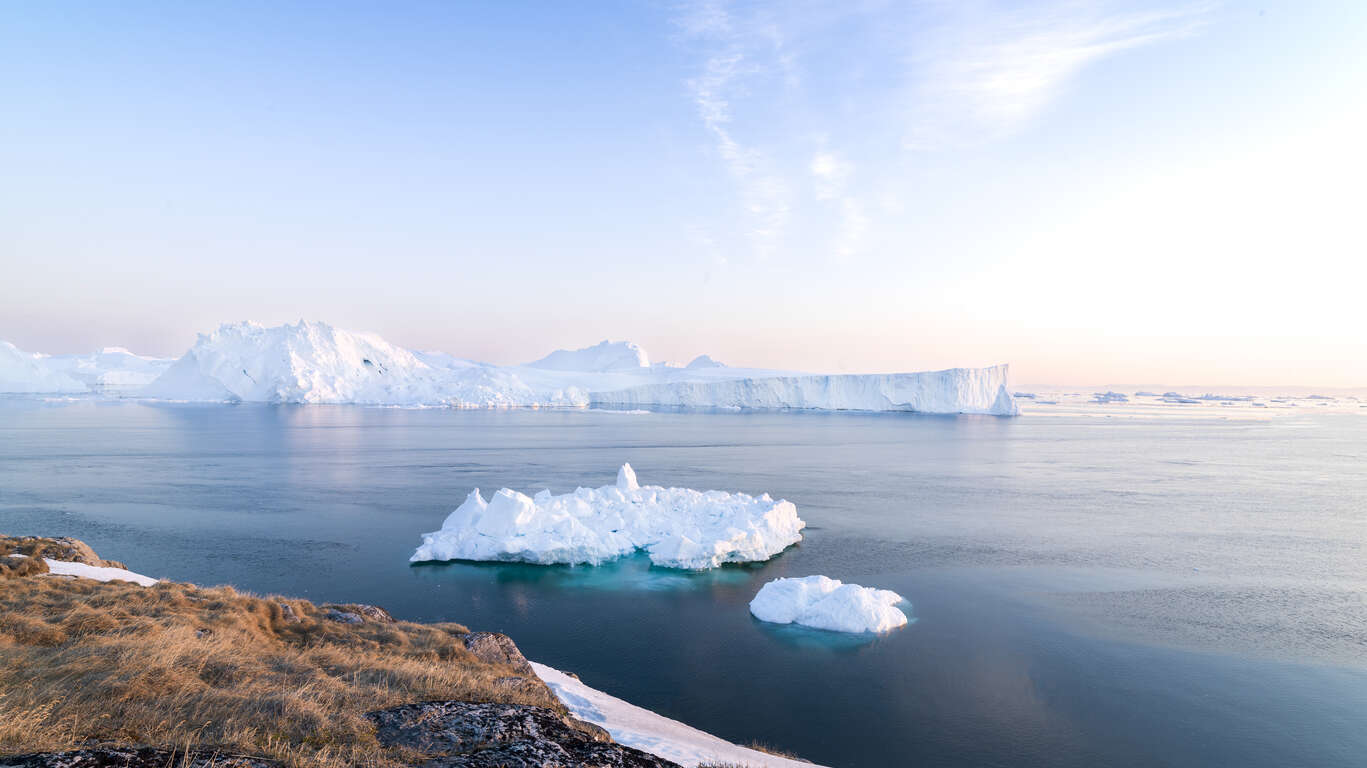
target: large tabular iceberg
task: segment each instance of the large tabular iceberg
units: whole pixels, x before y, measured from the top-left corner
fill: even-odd
[[[762,621],[784,624],[795,623],[820,629],[852,633],[883,632],[908,624],[908,618],[897,606],[905,600],[895,592],[849,584],[820,575],[801,578],[780,578],[765,584],[750,603],[750,613]]]
[[[922,373],[863,375],[822,375],[724,366],[704,355],[685,367],[651,362],[643,349],[629,342],[605,342],[581,350],[561,350],[523,366],[497,366],[463,359],[439,352],[414,352],[392,344],[375,335],[347,331],[317,321],[270,327],[248,322],[227,324],[203,336],[178,360],[141,357],[113,347],[92,355],[43,356],[27,354],[0,342],[0,392],[114,395],[179,401],[350,404],[396,406],[498,407],[711,408],[810,409],[1016,415],[1018,409],[1008,390],[1006,365]]]
[[[963,368],[921,373],[854,375],[789,375],[697,381],[671,381],[652,383],[613,392],[592,394],[593,404],[617,407],[754,408],[885,411],[907,411],[927,413],[972,413],[1014,415],[1019,411],[1006,387],[1007,365],[970,369]]]
[[[462,505],[449,515],[439,531],[424,534],[411,562],[447,560],[516,561],[540,564],[597,564],[644,550],[654,565],[682,569],[707,569],[727,563],[767,560],[800,540],[804,524],[792,503],[768,496],[639,485],[630,464],[622,465],[616,484],[559,495],[544,490],[532,498],[508,488],[500,489],[487,503],[476,488]]]

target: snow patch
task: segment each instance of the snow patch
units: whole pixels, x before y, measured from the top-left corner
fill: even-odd
[[[543,664],[531,662],[533,669],[576,718],[602,726],[618,743],[645,751],[689,768],[705,763],[715,763],[741,765],[753,768],[823,768],[814,764],[780,757],[735,745],[707,733],[591,688],[576,678]]]
[[[51,575],[72,576],[103,582],[118,580],[132,582],[145,587],[155,585],[159,580],[119,568],[96,566],[80,563],[44,558]]]
[[[486,502],[477,488],[445,520],[440,531],[425,533],[410,562],[450,560],[513,561],[541,564],[598,564],[645,550],[655,566],[685,569],[708,569],[727,563],[767,560],[800,540],[804,524],[792,503],[768,496],[639,485],[630,464],[622,465],[615,484],[558,495],[544,489],[533,498],[504,487]]]
[[[800,578],[779,578],[764,584],[749,605],[751,614],[763,621],[782,624],[794,623],[825,630],[853,633],[884,632],[908,624],[908,617],[896,606],[905,600],[895,592],[849,584],[820,575]]]

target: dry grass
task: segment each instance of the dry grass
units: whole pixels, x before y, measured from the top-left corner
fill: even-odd
[[[46,558],[82,563],[89,565],[127,569],[122,562],[101,559],[86,543],[77,539],[66,537],[51,538],[43,537],[11,537],[0,534],[0,555],[21,554],[33,559]]]
[[[514,702],[565,710],[543,685],[510,685],[511,669],[477,660],[462,644],[463,625],[368,622],[347,625],[324,619],[326,611],[304,600],[246,595],[228,587],[205,588],[166,582],[147,588],[125,583],[34,576],[0,579],[0,754],[70,749],[89,741],[182,748],[189,746],[265,755],[295,766],[395,766],[404,756],[379,746],[365,712],[414,701],[449,699]]]

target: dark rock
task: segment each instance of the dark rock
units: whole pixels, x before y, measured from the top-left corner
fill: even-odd
[[[324,618],[330,621],[349,624],[357,624],[364,623],[365,619],[359,614],[347,611],[341,611],[334,608],[329,608],[325,613]]]
[[[586,725],[546,708],[519,705],[446,701],[406,705],[367,714],[377,727],[377,737],[383,745],[402,747],[426,755],[425,768],[540,768],[546,765],[567,768],[679,768],[676,764],[653,755],[611,742],[601,730],[586,732]]]
[[[394,617],[381,607],[367,604],[326,604],[320,607],[326,610],[357,615],[366,620],[378,623],[396,623]]]
[[[277,603],[281,611],[282,617],[285,622],[289,624],[300,623],[301,619],[290,605],[282,601]]]
[[[165,768],[170,765],[179,768],[278,768],[280,764],[269,759],[201,750],[170,750],[147,747],[139,748],[112,748],[100,747],[60,752],[35,753],[0,758],[0,768]]]
[[[507,665],[520,675],[535,676],[535,672],[528,661],[508,636],[500,633],[482,632],[472,632],[465,636],[463,641],[466,648],[479,659],[487,663]]]

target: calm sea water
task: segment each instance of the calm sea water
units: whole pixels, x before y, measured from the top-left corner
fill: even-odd
[[[334,601],[374,602],[409,620],[450,620],[511,634],[529,657],[580,674],[586,683],[735,741],[766,743],[833,766],[1342,766],[1367,764],[1367,423],[1363,416],[1286,416],[1263,421],[1028,414],[1018,419],[837,414],[624,414],[589,412],[486,412],[319,407],[203,406],[0,400],[0,531],[73,536],[149,575]],[[804,543],[763,565],[692,574],[650,568],[640,559],[597,568],[407,563],[421,532],[435,529],[472,487],[565,490],[612,482],[622,461],[631,461],[643,483],[770,493],[793,501],[809,526]],[[765,580],[816,573],[898,591],[913,603],[914,624],[873,639],[764,625],[748,616],[747,603]]]

